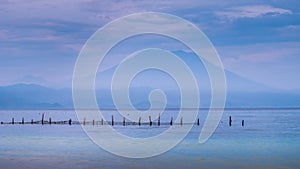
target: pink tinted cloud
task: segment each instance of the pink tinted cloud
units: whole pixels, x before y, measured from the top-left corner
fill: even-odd
[[[3,29],[1,30],[0,31],[0,39],[2,40],[7,39],[7,31]]]
[[[290,89],[299,89],[299,67],[300,61],[299,57],[300,51],[300,42],[287,42],[285,43],[279,43],[259,44],[243,46],[235,46],[229,47],[217,48],[223,62],[224,67],[228,70],[233,72],[239,75],[255,81],[261,83],[271,86],[275,88]]]
[[[246,6],[240,6],[236,7],[228,8],[224,10],[215,12],[215,16],[216,15],[220,18],[224,18],[230,20],[232,20],[240,18],[253,18],[260,17],[264,15],[270,15],[275,16],[288,14],[292,14],[293,12],[290,10],[281,8],[277,8],[269,5],[248,5]]]
[[[54,41],[61,40],[61,37],[56,36],[52,35],[39,36],[35,35],[35,36],[22,37],[18,37],[11,40],[19,42],[26,41]]]
[[[233,62],[237,64],[240,63],[269,63],[276,62],[282,59],[286,58],[290,56],[295,56],[299,54],[300,52],[300,43],[296,42],[286,42],[282,43],[278,43],[258,44],[242,46],[231,46],[227,47],[219,48],[219,51],[224,61],[224,62],[229,63],[234,63]]]

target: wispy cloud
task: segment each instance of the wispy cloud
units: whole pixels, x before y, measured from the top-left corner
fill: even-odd
[[[282,43],[272,43],[247,45],[243,46],[239,46],[227,47],[219,48],[222,53],[226,56],[223,61],[229,64],[233,64],[238,65],[242,63],[244,64],[249,63],[253,64],[262,63],[269,63],[276,62],[283,59],[290,57],[294,57],[297,56],[297,53],[300,53],[300,43],[298,42],[286,42]]]
[[[231,20],[237,19],[240,18],[253,18],[260,17],[266,15],[276,16],[281,15],[291,14],[294,13],[290,10],[281,8],[277,8],[269,5],[249,5],[247,6],[240,6],[236,7],[228,8],[224,10],[215,12],[215,16],[216,15],[220,18]]]
[[[84,44],[76,44],[72,43],[74,44],[68,44],[64,45],[65,47],[74,51],[79,52],[80,52],[80,51],[82,48]]]
[[[7,34],[6,36],[7,31],[3,29],[1,30],[0,31],[0,40],[3,40],[7,38]]]
[[[237,74],[245,77],[249,79],[254,80],[261,83],[267,84],[276,88],[284,88],[288,89],[299,88],[300,79],[298,74],[299,70],[299,65],[300,59],[298,56],[300,52],[300,42],[284,42],[282,43],[264,43],[241,46],[237,46],[218,48],[221,57],[225,68]]]
[[[19,41],[17,42],[24,41],[28,41],[26,42],[31,41],[45,41],[43,42],[48,41],[55,41],[61,39],[60,37],[52,35],[45,35],[47,36],[43,36],[39,37],[38,36],[28,37],[22,37],[13,39],[13,41]]]

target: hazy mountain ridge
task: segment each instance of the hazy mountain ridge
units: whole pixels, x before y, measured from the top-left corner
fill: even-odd
[[[17,85],[4,86],[0,87],[0,109],[59,109],[68,107],[68,108],[72,106],[72,99],[71,90],[67,89],[54,89],[47,87],[42,86],[33,84],[15,84]]]
[[[300,91],[285,91],[271,88],[265,85],[247,79],[229,71],[225,70],[227,94],[226,107],[248,108],[251,107],[300,107]],[[56,89],[35,84],[17,84],[13,85],[0,87],[0,109],[73,109],[72,89],[70,88]],[[170,108],[180,107],[181,100],[180,91],[175,80],[165,73],[157,70],[150,70],[138,74],[131,82],[129,90],[129,95],[132,103],[135,107],[143,109],[151,107],[148,100],[150,92],[154,89],[160,89],[165,92],[167,102],[166,106]],[[191,64],[191,68],[199,87],[200,99],[200,107],[210,107],[211,91],[211,84],[207,72],[199,60],[189,57],[183,57],[188,64]],[[111,93],[111,80],[117,67],[113,67],[104,71],[98,72],[95,80],[97,101],[100,108],[115,108]],[[124,88],[122,81],[120,81],[118,85],[120,88]],[[130,106],[126,103],[122,104],[125,109]],[[154,101],[158,102],[161,100],[156,100]]]
[[[73,109],[72,92],[70,88],[60,89],[53,89],[51,88],[33,84],[18,84],[14,85],[0,87],[0,109]],[[240,108],[263,107],[300,107],[300,92],[283,91],[269,92],[271,91],[249,92],[236,92],[228,91],[227,94],[226,107],[231,108]],[[130,95],[133,105],[139,108],[147,108],[151,105],[148,101],[148,95],[153,88],[147,87],[134,87],[130,89]],[[96,91],[99,107],[104,108],[115,108],[110,92],[110,89],[98,89]],[[166,91],[167,101],[167,107],[173,108],[180,106],[180,94],[176,91]],[[200,107],[209,107],[210,103],[210,93],[201,93],[200,102]],[[129,106],[125,104],[122,106],[126,107]]]

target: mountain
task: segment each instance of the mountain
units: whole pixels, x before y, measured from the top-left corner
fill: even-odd
[[[72,101],[72,95],[70,89],[54,89],[33,84],[15,84],[17,85],[6,86],[0,87],[0,109],[53,109],[70,108],[73,106]]]
[[[232,72],[225,70],[226,80],[226,90],[227,94],[226,107],[237,107],[241,108],[262,107],[300,107],[300,91],[285,91],[274,89],[262,84],[250,80],[240,76]],[[69,109],[73,108],[72,92],[72,88],[55,89],[34,84],[17,84],[9,86],[4,86],[0,87],[0,109]],[[136,75],[130,83],[130,87],[128,91],[130,99],[133,105],[138,108],[147,108],[151,105],[148,100],[150,92],[155,89],[160,89],[165,92],[168,108],[180,107],[181,99],[180,90],[177,84],[176,78],[180,79],[184,79],[182,83],[188,84],[190,81],[185,80],[187,75],[183,73],[177,74],[173,77],[162,71],[154,69],[150,69],[141,72]],[[203,64],[198,57],[181,51],[176,51],[179,56],[190,69],[194,76],[199,88],[200,98],[200,107],[210,107],[211,87],[209,76]],[[98,72],[95,81],[97,102],[100,108],[115,108],[111,92],[111,86],[112,78],[117,68],[117,66]],[[125,85],[124,87],[125,76],[122,76],[116,84],[118,92],[127,90]],[[121,106],[125,108],[129,106],[127,102],[122,102]],[[27,77],[27,79],[34,79],[37,77]],[[195,92],[189,89],[185,92]],[[166,65],[173,66],[169,63],[163,63]],[[153,102],[162,102],[159,99]]]
[[[15,84],[17,85],[5,86],[0,87],[0,109],[73,109],[72,92],[71,88],[55,89],[33,84]],[[251,90],[247,91],[240,87],[241,90],[228,90],[227,93],[226,108],[257,108],[261,107],[265,108],[288,107],[286,108],[300,107],[300,92],[294,91],[273,91],[268,88],[265,90]],[[140,87],[134,86],[130,87],[129,94],[131,101],[136,108],[147,108],[151,105],[148,100],[149,94],[155,87]],[[96,94],[98,102],[100,108],[114,108],[114,104],[109,88],[96,89]],[[167,107],[173,108],[175,107],[179,107],[180,103],[180,94],[178,91],[169,89],[164,91],[167,98]],[[210,101],[210,93],[204,92],[200,94],[200,107],[209,107]],[[245,88],[249,89],[249,86],[254,86],[260,89],[264,89],[265,86],[257,86],[257,83],[251,83],[251,81],[244,80],[240,77],[234,77],[237,79],[246,84]],[[230,76],[237,76],[231,73],[226,82],[231,81]],[[128,107],[128,105],[124,104],[124,108]]]

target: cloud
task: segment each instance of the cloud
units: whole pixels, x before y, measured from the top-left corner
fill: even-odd
[[[72,43],[74,44],[67,44],[63,46],[74,51],[79,52],[80,52],[80,51],[82,48],[84,44],[76,44]]]
[[[35,84],[46,85],[50,83],[45,79],[43,77],[31,75],[27,75],[23,77],[21,77],[21,78],[14,81],[15,83],[19,83],[22,82],[20,83]]]
[[[290,10],[281,8],[277,8],[269,5],[250,5],[246,6],[243,6],[228,8],[226,10],[220,11],[215,12],[215,16],[216,15],[220,18],[224,18],[230,20],[232,20],[240,18],[253,18],[260,17],[266,15],[276,16],[281,15],[291,14],[294,13]]]
[[[298,57],[300,52],[300,42],[282,42],[280,43],[264,43],[248,45],[240,46],[223,47],[217,48],[220,55],[222,59],[225,69],[229,70],[239,75],[255,81],[266,84],[275,88],[288,89],[299,89],[300,79],[299,74],[298,76],[299,68],[300,58]]]
[[[7,34],[6,36],[7,32],[7,31],[3,29],[1,30],[0,31],[0,40],[8,39],[7,38]]]
[[[235,62],[236,64],[244,62],[247,63],[269,63],[276,62],[289,57],[292,56],[297,56],[300,52],[300,43],[298,42],[284,42],[280,43],[269,43],[263,44],[265,43],[249,45],[241,46],[235,46],[219,48],[218,49],[223,53],[224,61],[228,63],[231,61]]]
[[[21,37],[13,39],[13,41],[27,41],[25,42],[32,41],[45,41],[43,42],[48,41],[56,41],[61,39],[60,37],[51,35],[47,35],[45,36],[41,36],[25,37]]]

